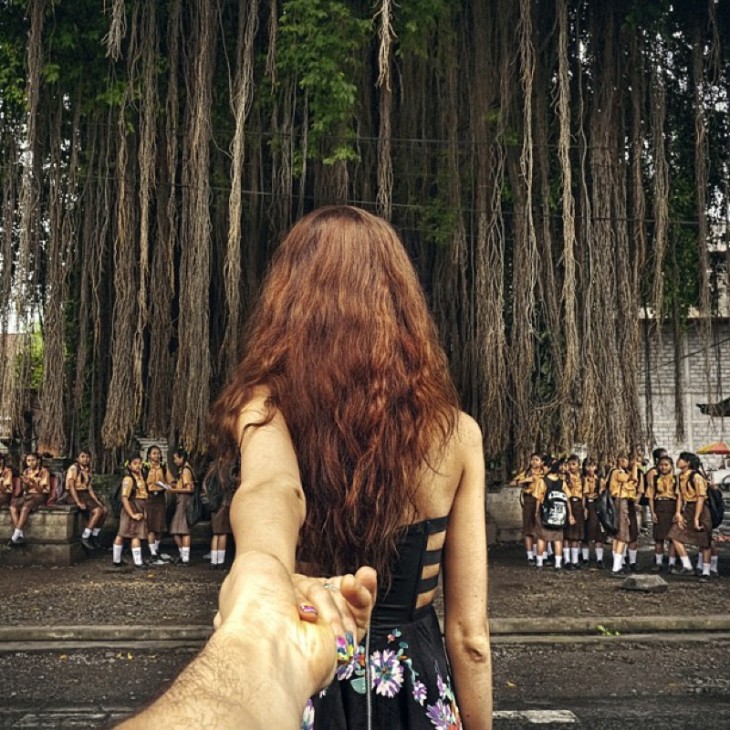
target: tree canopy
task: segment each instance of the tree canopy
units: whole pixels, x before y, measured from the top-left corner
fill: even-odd
[[[594,2],[587,0],[215,0],[208,2],[121,0],[0,0],[0,329],[16,320],[43,333],[43,366],[39,384],[32,357],[0,358],[2,402],[19,424],[37,390],[40,447],[61,454],[86,443],[109,459],[137,432],[164,436],[200,453],[207,445],[207,408],[236,362],[241,334],[271,253],[294,219],[322,203],[348,202],[374,210],[398,227],[423,279],[466,410],[480,421],[489,455],[584,443],[597,456],[652,440],[650,424],[642,423],[638,383],[643,337],[658,337],[662,319],[681,324],[694,307],[711,342],[711,315],[728,271],[724,257],[712,253],[727,233],[730,143],[728,96],[730,5],[716,0]],[[708,394],[719,395],[708,374]]]

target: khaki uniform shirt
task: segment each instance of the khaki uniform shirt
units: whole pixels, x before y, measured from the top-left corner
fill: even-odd
[[[156,493],[163,492],[164,488],[157,486],[158,481],[166,482],[166,476],[164,467],[160,465],[158,466],[150,466],[147,474],[146,481],[147,489],[149,493]]]
[[[13,490],[13,475],[11,467],[4,467],[0,475],[0,491],[6,493],[11,493]]]
[[[616,468],[611,471],[609,486],[608,484],[611,497],[628,499],[632,500],[636,500],[638,492],[638,481],[632,479],[630,473],[620,468]]]
[[[48,493],[50,490],[50,473],[47,468],[42,467],[39,469],[31,470],[30,468],[26,468],[23,472],[23,477],[27,480],[29,480],[33,483],[24,487],[27,492],[33,494],[37,494]]]
[[[700,473],[688,471],[679,474],[679,488],[683,501],[687,503],[695,503],[701,497],[706,499],[707,495],[707,483]]]
[[[182,467],[176,485],[177,489],[185,490],[191,493],[194,491],[194,478],[192,470],[189,464],[185,463]]]
[[[124,477],[122,485],[122,496],[129,499],[146,500],[148,496],[146,483],[143,477],[134,475],[128,475]],[[133,497],[130,497],[134,486],[135,488],[135,493]]]
[[[599,495],[599,479],[597,475],[585,476],[583,481],[584,485],[584,493],[588,500],[589,501],[594,501]]]
[[[564,491],[568,498],[582,498],[584,493],[584,485],[580,474],[570,474],[569,472],[565,482]]]
[[[523,493],[533,495],[534,497],[539,481],[543,480],[544,472],[542,469],[537,472],[525,471],[518,473],[514,480],[522,489]]]
[[[91,470],[88,468],[83,468],[80,464],[75,463],[68,470],[66,478],[66,488],[70,490],[72,485],[77,492],[88,491],[91,481]]]
[[[647,481],[647,486],[646,493],[649,498],[658,499],[676,499],[677,495],[676,486],[677,488],[677,480],[674,474],[663,475],[659,474],[655,477]]]

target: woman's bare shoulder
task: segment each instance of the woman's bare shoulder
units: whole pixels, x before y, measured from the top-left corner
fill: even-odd
[[[475,419],[463,411],[459,411],[457,419],[457,427],[455,433],[455,438],[456,442],[461,448],[469,450],[474,449],[483,450],[483,440],[481,428]]]

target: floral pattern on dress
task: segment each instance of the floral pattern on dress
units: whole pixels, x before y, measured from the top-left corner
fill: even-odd
[[[383,698],[395,698],[402,690],[407,672],[411,682],[411,698],[421,707],[425,709],[425,715],[436,730],[459,730],[462,726],[449,675],[443,678],[437,662],[435,668],[438,697],[435,702],[428,704],[428,689],[413,666],[408,651],[408,643],[399,640],[402,632],[396,628],[387,637],[388,648],[373,651],[370,656],[370,689]],[[362,643],[355,652],[351,660],[337,668],[335,679],[348,682],[355,692],[364,695],[367,690],[366,678],[367,670],[365,647]],[[302,730],[313,730],[315,710],[310,699],[305,708],[302,723]],[[325,697],[326,689],[319,693],[319,697]]]

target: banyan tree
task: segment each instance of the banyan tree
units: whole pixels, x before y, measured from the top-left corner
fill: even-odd
[[[207,408],[236,361],[239,341],[269,257],[291,222],[315,206],[339,201],[363,206],[391,220],[401,233],[422,278],[466,409],[481,421],[488,455],[583,444],[597,455],[652,439],[650,424],[642,422],[637,377],[647,338],[659,338],[664,320],[681,325],[691,308],[711,315],[726,275],[726,261],[707,252],[728,229],[730,4],[716,0],[407,0],[213,0],[206,2],[123,0],[0,0],[0,331],[23,334],[2,338],[2,409],[20,430],[25,413],[35,408],[39,449],[64,454],[85,443],[110,462],[135,433],[164,436],[201,453],[207,448]],[[712,317],[704,316],[707,339],[712,337]]]

